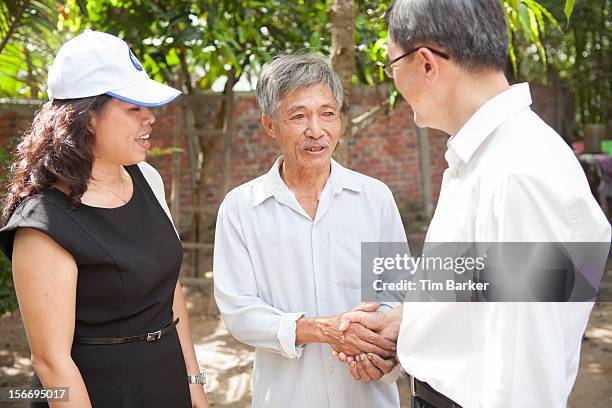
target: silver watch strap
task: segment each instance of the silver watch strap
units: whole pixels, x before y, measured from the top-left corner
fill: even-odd
[[[200,373],[195,375],[187,375],[188,379],[189,384],[206,384],[206,374],[204,369],[201,369]]]

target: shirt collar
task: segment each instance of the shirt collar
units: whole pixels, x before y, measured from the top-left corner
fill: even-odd
[[[258,185],[253,203],[253,205],[259,205],[268,198],[273,196],[277,198],[288,195],[293,196],[293,192],[286,185],[280,174],[280,166],[283,161],[283,156],[280,156],[275,162],[268,172],[263,177],[263,182]],[[330,189],[333,194],[338,194],[344,189],[359,192],[363,192],[363,186],[353,174],[352,172],[339,164],[335,160],[331,159],[331,171],[325,187]]]
[[[463,163],[468,163],[470,159],[482,143],[504,122],[512,115],[517,112],[529,107],[532,103],[532,100],[528,83],[520,83],[512,86],[507,90],[496,96],[483,105],[466,123],[455,136],[451,137],[447,143],[448,153],[455,153],[446,155],[446,159],[451,167],[455,166],[460,159]]]

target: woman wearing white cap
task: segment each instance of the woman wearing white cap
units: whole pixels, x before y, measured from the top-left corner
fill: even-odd
[[[181,245],[167,211],[161,178],[157,172],[143,161],[150,146],[149,138],[155,118],[148,108],[165,104],[177,97],[180,92],[150,79],[125,42],[109,34],[87,31],[62,46],[50,71],[48,82],[49,101],[44,103],[18,146],[3,214],[7,222],[0,232],[0,245],[12,260],[14,281],[31,350],[35,387],[69,387],[69,401],[60,407],[172,407],[209,407],[203,388],[204,374],[198,367],[188,322],[187,311],[178,278],[182,257]],[[47,402],[31,402],[31,407],[47,407]]]

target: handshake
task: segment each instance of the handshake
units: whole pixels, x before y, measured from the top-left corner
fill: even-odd
[[[296,344],[304,344],[318,342],[327,343],[332,347],[332,352],[339,360],[348,364],[351,374],[356,380],[368,383],[379,379],[393,369],[398,363],[396,356],[396,345],[402,314],[402,307],[383,312],[378,310],[379,305],[375,303],[364,303],[347,312],[335,316],[327,317],[309,318],[303,317],[297,321]]]

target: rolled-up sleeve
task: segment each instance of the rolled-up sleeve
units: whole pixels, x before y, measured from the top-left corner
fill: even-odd
[[[269,351],[276,352],[289,359],[300,358],[304,347],[295,345],[296,322],[304,313],[286,313],[266,303],[259,297],[253,267],[242,229],[237,198],[230,192],[221,205],[218,213],[215,236],[213,268],[214,278],[214,292],[217,305],[229,331],[236,339],[246,344]]]

